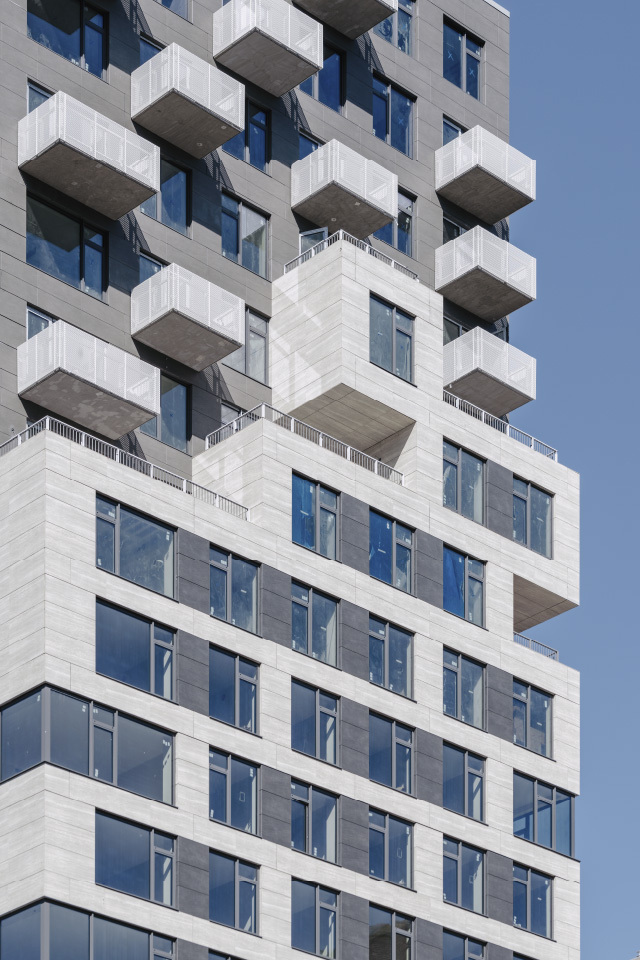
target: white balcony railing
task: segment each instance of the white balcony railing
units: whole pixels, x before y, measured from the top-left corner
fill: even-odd
[[[436,174],[435,182],[437,191],[474,168],[479,167],[531,200],[535,200],[536,190],[536,162],[480,126],[476,126],[438,149],[435,154]]]
[[[213,53],[214,59],[245,35],[253,31],[257,31],[269,37],[280,45],[289,49],[299,57],[311,63],[318,69],[322,68],[323,60],[322,26],[284,0],[230,0],[213,15]]]
[[[445,345],[443,355],[443,381],[445,386],[451,385],[474,372],[479,371],[533,400],[536,396],[536,359],[481,328],[477,327]]]
[[[515,643],[556,661],[559,661],[559,652],[556,650],[536,640],[515,632],[513,639]]]
[[[326,249],[341,241],[348,243],[394,269],[413,280],[418,280],[418,275],[399,262],[394,260],[364,241],[354,237],[344,230],[338,230],[291,261],[284,265],[284,275],[305,263]]]
[[[529,434],[513,426],[506,421],[443,389],[443,401],[452,407],[459,410],[481,422],[489,426],[549,459],[558,462],[558,451]]]
[[[477,226],[436,249],[435,272],[435,289],[439,290],[454,282],[474,269],[478,269],[490,275],[503,284],[509,286],[531,300],[536,297],[536,259],[511,244],[497,237],[481,227]]]
[[[295,162],[291,169],[291,206],[295,208],[309,198],[334,183],[386,214],[395,217],[397,213],[398,179],[396,175],[373,161],[369,160],[339,141],[334,139],[325,144],[306,157]]]

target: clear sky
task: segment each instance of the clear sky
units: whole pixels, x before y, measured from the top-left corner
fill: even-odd
[[[511,144],[537,160],[537,201],[511,218],[511,242],[538,258],[538,301],[512,315],[510,342],[537,358],[537,400],[512,414],[511,422],[558,449],[561,462],[580,472],[582,487],[582,607],[526,632],[560,651],[560,660],[582,671],[582,796],[577,803],[577,854],[582,862],[582,959],[631,959],[640,948],[640,632],[638,628],[640,601],[640,531],[638,501],[640,422],[640,350],[638,292],[640,277],[640,150],[637,55],[635,51],[640,33],[640,0],[502,0],[511,13]]]

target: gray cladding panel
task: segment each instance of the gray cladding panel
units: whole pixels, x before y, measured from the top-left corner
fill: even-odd
[[[343,796],[340,801],[341,835],[341,863],[344,868],[368,876],[369,872],[369,807],[366,803]]]
[[[183,961],[204,961],[209,958],[209,951],[208,947],[184,940],[179,938],[176,943],[176,957]]]
[[[365,574],[369,574],[369,509],[367,505],[345,493],[340,494],[340,556],[343,563]]]
[[[209,571],[209,543],[206,539],[180,528],[177,539],[177,568],[178,588],[177,597],[179,601],[197,610],[208,614],[210,610]]]
[[[339,928],[340,940],[340,952],[339,957],[356,961],[364,961],[369,958],[369,903],[363,899],[343,891],[340,896],[340,924]]]
[[[183,631],[179,631],[177,639],[177,699],[179,704],[205,716],[209,716],[209,645],[207,641]]]
[[[416,593],[418,598],[438,608],[442,608],[443,598],[443,542],[428,533],[418,530],[415,536],[416,552]]]
[[[263,636],[283,646],[290,647],[292,642],[291,633],[291,577],[267,565],[261,565],[261,624]]]
[[[202,918],[209,919],[209,848],[205,845],[182,837],[177,840],[177,902],[179,911]]]
[[[369,709],[364,705],[343,697],[341,701],[341,764],[344,769],[365,778],[369,778],[369,755],[368,751],[369,731]]]
[[[416,957],[425,961],[439,961],[443,956],[443,930],[441,926],[429,921],[419,918],[416,921]]]
[[[442,807],[443,799],[443,742],[441,738],[419,728],[416,732],[416,789],[418,798]]]
[[[487,724],[489,733],[511,742],[513,741],[513,679],[512,675],[492,665],[488,665],[486,670],[487,684]]]
[[[486,907],[488,916],[502,923],[511,925],[513,921],[513,860],[488,850],[486,857],[487,901]]]
[[[488,943],[486,947],[486,955],[489,961],[510,961],[514,956],[513,951],[510,949],[503,946],[490,943]]]
[[[288,774],[266,766],[262,766],[260,774],[261,782],[261,827],[262,835],[265,839],[289,848],[291,844],[291,779]]]
[[[487,525],[489,529],[512,540],[513,528],[513,473],[500,465],[492,461],[487,461],[486,468],[487,496]]]
[[[340,609],[341,666],[343,670],[352,675],[365,680],[369,680],[369,647],[368,630],[369,616],[368,611],[345,600],[340,600]]]

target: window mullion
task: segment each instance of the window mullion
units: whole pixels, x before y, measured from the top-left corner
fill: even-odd
[[[119,719],[119,711],[115,711],[114,716],[112,738],[112,783],[117,786],[118,783],[118,765]]]
[[[234,723],[236,727],[239,727],[239,712],[240,690],[240,685],[241,681],[240,676],[240,660],[238,655],[234,659]]]

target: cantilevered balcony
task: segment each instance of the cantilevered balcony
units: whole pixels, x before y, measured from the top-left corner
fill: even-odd
[[[284,0],[230,0],[213,14],[213,55],[218,63],[275,96],[281,96],[321,69],[323,62],[323,34],[321,25]]]
[[[58,92],[19,121],[18,130],[18,164],[21,170],[65,194],[112,219],[118,219],[158,191],[160,187],[160,155],[159,148],[66,94]]]
[[[445,389],[500,418],[536,397],[536,360],[518,349],[481,328],[477,327],[445,345],[443,356],[443,377]]]
[[[238,81],[173,42],[131,74],[131,118],[158,136],[197,158],[204,157],[230,139],[244,127],[245,118],[244,99],[244,86]]]
[[[18,392],[21,397],[108,438],[115,439],[143,424],[160,412],[160,371],[137,357],[62,321],[58,321],[18,346]]]
[[[398,0],[333,0],[298,0],[298,6],[312,16],[338,31],[350,39],[355,39],[361,36],[383,20],[395,13],[398,8]]]
[[[185,365],[199,371],[220,360],[244,344],[244,303],[240,298],[175,264],[170,264],[133,289],[131,297],[131,333],[134,338]]]
[[[435,251],[435,289],[445,297],[486,321],[496,320],[534,300],[536,295],[536,259],[480,227],[475,227]]]
[[[536,166],[535,162],[480,126],[476,126],[437,150],[435,154],[436,174],[436,191],[443,197],[487,223],[493,224],[517,211],[535,199],[536,189]]]
[[[312,223],[328,227],[331,233],[341,229],[361,239],[369,235],[393,220],[397,213],[398,176],[361,155],[337,140],[332,140],[304,158],[295,162],[291,169],[291,205],[295,212]]]

